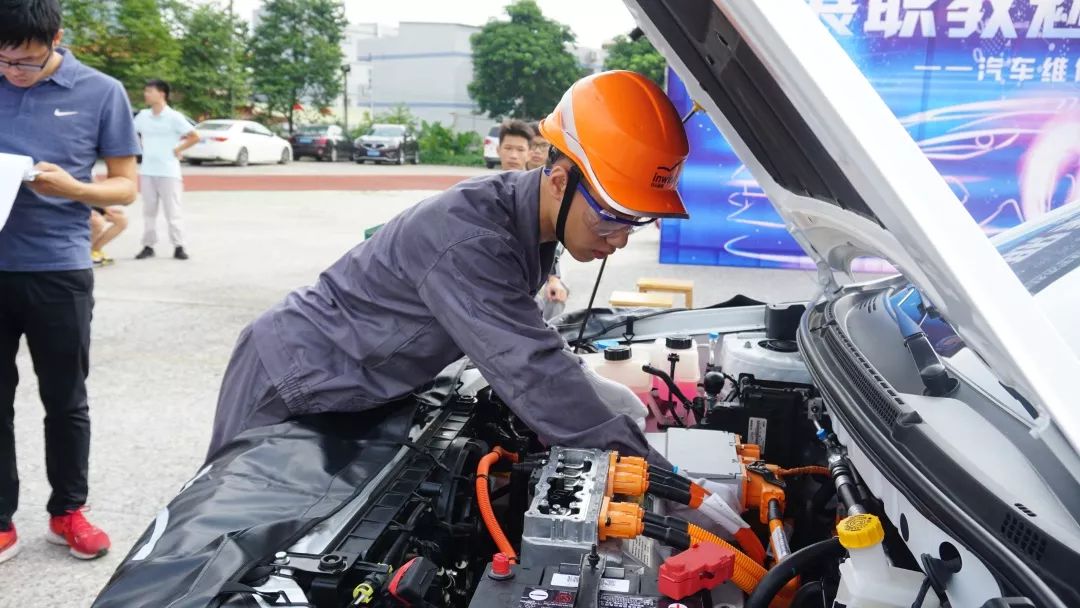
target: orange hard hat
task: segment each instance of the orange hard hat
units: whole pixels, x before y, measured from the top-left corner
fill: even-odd
[[[566,92],[553,112],[540,123],[539,130],[546,140],[575,163],[590,186],[614,210],[636,217],[689,218],[676,186],[689,149],[682,121],[666,94],[652,81],[636,72],[615,70],[587,76],[574,83]]]

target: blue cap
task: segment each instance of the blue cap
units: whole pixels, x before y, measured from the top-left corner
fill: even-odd
[[[827,431],[823,428],[819,427],[816,432],[816,437],[820,440],[824,441],[826,439],[827,435]]]
[[[720,334],[717,332],[709,332],[708,334],[708,338],[711,339],[718,339]]]
[[[610,339],[603,340],[599,340],[594,343],[599,351],[603,351],[614,346],[618,346],[619,344],[618,340]]]

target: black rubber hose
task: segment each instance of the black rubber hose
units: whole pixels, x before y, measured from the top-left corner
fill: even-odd
[[[414,529],[421,516],[427,511],[429,507],[428,503],[424,502],[419,504],[415,507],[401,527],[400,533],[393,543],[387,551],[384,558],[384,562],[396,567],[400,565],[400,561],[403,557],[409,541],[413,536]]]
[[[845,508],[847,516],[865,514],[869,512],[860,500],[855,478],[846,457],[832,462],[829,466],[833,481],[837,491],[837,498]]]
[[[643,519],[644,523],[648,524],[652,524],[664,527],[688,532],[689,522],[676,517],[660,515],[649,511],[645,511]]]
[[[657,466],[649,463],[648,468],[650,478],[655,478],[661,480],[666,485],[683,488],[689,490],[691,486],[691,480],[678,474],[672,470]]]
[[[861,505],[855,488],[852,484],[844,484],[837,487],[837,492],[838,496],[845,508],[847,515],[857,515],[867,513],[866,509]]]
[[[808,546],[794,552],[766,573],[749,597],[744,608],[767,608],[782,588],[791,580],[800,574],[802,569],[811,565],[816,565],[823,561],[833,561],[841,559],[847,552],[837,538],[831,538]]]
[[[648,493],[658,497],[667,499],[682,505],[689,505],[691,500],[691,493],[689,488],[683,488],[670,485],[659,479],[650,479]]]
[[[647,522],[644,525],[643,535],[656,540],[671,547],[681,551],[687,550],[691,544],[691,539],[687,531],[676,530]]]
[[[813,581],[802,585],[793,597],[791,604],[791,608],[825,608],[823,593],[823,587],[821,581]]]
[[[667,386],[670,392],[677,397],[687,410],[691,410],[693,406],[691,400],[687,397],[673,380],[670,374],[653,366],[646,364],[642,368],[645,372],[660,378]]]

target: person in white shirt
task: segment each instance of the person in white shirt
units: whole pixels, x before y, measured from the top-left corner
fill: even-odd
[[[183,115],[168,106],[170,87],[165,81],[155,79],[147,82],[144,88],[144,99],[150,107],[139,112],[135,119],[135,127],[142,141],[143,157],[140,173],[140,189],[144,203],[144,219],[143,248],[135,257],[142,260],[153,256],[157,238],[156,222],[159,208],[163,208],[176,259],[185,260],[189,257],[184,247],[181,204],[183,185],[180,162],[182,152],[197,143],[199,139],[194,128]]]

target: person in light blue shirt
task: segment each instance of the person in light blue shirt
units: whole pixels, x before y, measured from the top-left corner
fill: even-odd
[[[169,236],[174,248],[174,258],[184,260],[189,258],[184,246],[181,202],[183,187],[180,159],[183,151],[197,143],[199,139],[194,128],[183,115],[168,106],[170,87],[165,81],[155,79],[147,82],[144,88],[144,99],[150,107],[141,111],[135,118],[135,126],[142,140],[143,156],[140,180],[140,187],[144,205],[144,218],[143,249],[136,255],[136,259],[145,259],[153,256],[157,238],[156,228],[158,211],[162,207],[169,229]]]

